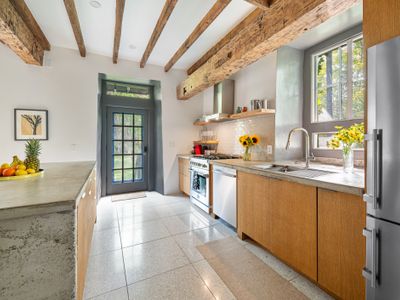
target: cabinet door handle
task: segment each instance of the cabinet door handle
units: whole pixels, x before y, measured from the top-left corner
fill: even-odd
[[[364,228],[363,230],[363,234],[366,238],[367,240],[367,245],[369,244],[371,248],[370,252],[372,257],[371,268],[371,269],[364,267],[362,271],[362,275],[369,281],[372,288],[376,288],[377,282],[377,272],[378,268],[377,263],[378,259],[377,255],[378,255],[377,235],[378,233],[376,229],[368,230],[370,229]],[[370,243],[368,243],[369,239]]]

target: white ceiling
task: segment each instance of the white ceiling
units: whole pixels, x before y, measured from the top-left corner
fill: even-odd
[[[139,62],[144,52],[166,0],[126,0],[123,23],[119,57]],[[147,63],[164,66],[217,0],[179,0],[164,29]],[[99,8],[94,8],[89,4],[90,0],[76,0],[76,6],[87,51],[112,57],[115,20],[115,0],[97,0],[103,5]],[[252,11],[255,7],[243,0],[233,0],[219,16],[175,65],[174,68],[181,69],[187,69],[209,49],[214,45],[237,24]],[[52,46],[74,49],[77,47],[68,17],[62,0],[25,0]]]
[[[165,2],[165,0],[126,0],[119,57],[139,62],[144,52]],[[179,0],[158,41],[147,63],[164,66],[216,1],[217,0]],[[94,8],[89,4],[90,0],[76,0],[76,6],[86,47],[88,52],[99,54],[112,57],[115,20],[115,0],[97,0],[102,4],[100,8]],[[179,69],[187,69],[194,63],[209,49],[213,46],[231,29],[252,11],[255,7],[243,0],[233,0],[211,25],[173,67]],[[27,4],[47,37],[52,46],[74,49],[78,49],[66,11],[62,0],[26,0]],[[360,4],[307,32],[288,45],[296,48],[304,49],[316,44],[333,35],[362,22],[362,5]]]
[[[362,23],[363,14],[362,7],[362,1],[356,5],[344,12],[330,19],[318,26],[306,32],[297,39],[287,45],[299,49],[306,49],[319,43],[339,33],[347,30],[357,25]]]

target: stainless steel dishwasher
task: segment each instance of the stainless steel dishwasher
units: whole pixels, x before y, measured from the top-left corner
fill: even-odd
[[[217,165],[213,165],[213,213],[225,221],[229,224],[236,228],[237,224],[237,215],[236,186],[236,170],[230,168],[224,167]]]

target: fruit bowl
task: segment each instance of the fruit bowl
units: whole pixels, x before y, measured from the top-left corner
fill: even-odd
[[[45,170],[41,169],[39,171],[33,174],[22,175],[18,176],[4,176],[0,177],[0,181],[9,181],[22,180],[24,179],[36,177],[43,176]]]

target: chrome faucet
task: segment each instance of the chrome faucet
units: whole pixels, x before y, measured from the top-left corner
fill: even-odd
[[[306,169],[310,168],[309,167],[309,163],[310,159],[314,159],[314,156],[312,152],[310,152],[310,137],[308,132],[306,129],[299,127],[297,128],[295,128],[290,131],[285,149],[288,150],[290,146],[290,142],[292,134],[297,131],[301,131],[305,133],[306,137],[305,157],[306,163]]]

